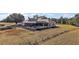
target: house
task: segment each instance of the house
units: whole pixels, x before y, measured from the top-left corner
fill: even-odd
[[[29,19],[17,24],[18,26],[18,24],[23,26],[24,28],[33,29],[35,30],[40,29],[51,28],[56,26],[56,22],[51,20],[47,18],[36,17],[34,18],[29,18]]]

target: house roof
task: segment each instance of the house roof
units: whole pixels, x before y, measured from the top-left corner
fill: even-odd
[[[36,21],[29,21],[27,20],[22,23],[36,23]]]
[[[38,20],[36,21],[41,22],[49,22],[49,19],[44,19],[38,18]]]
[[[49,19],[43,19],[39,18],[36,20],[26,20],[21,23],[56,23],[56,22]]]

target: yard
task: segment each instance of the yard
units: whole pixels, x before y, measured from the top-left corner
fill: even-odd
[[[39,31],[32,31],[25,29],[17,27],[16,29],[12,29],[0,31],[0,44],[9,44],[14,45],[12,44],[17,45],[15,44],[19,45],[17,44],[21,45],[26,44],[24,45],[29,44],[73,44],[77,42],[78,42],[77,45],[79,42],[78,43],[79,36],[79,32],[78,29],[79,31],[78,27],[73,26],[69,25],[63,25],[65,24],[61,25],[58,24],[58,28],[52,28]],[[78,35],[76,34],[77,32],[78,34]],[[76,39],[77,36],[78,39]],[[75,35],[70,35],[73,34]],[[74,36],[74,40],[73,38]]]
[[[54,38],[52,38],[49,40],[45,42],[40,43],[40,44],[49,45],[54,45],[52,44],[61,45],[65,45],[63,44],[70,45],[74,45],[78,44],[79,46],[79,29],[76,30],[72,31],[71,31],[67,33],[65,33]]]

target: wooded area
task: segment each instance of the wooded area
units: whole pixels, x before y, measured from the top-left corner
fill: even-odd
[[[49,18],[45,16],[40,16],[41,18],[45,19],[49,19],[54,21],[59,24],[67,24],[79,26],[79,13],[75,14],[73,17],[69,18],[64,18],[62,15],[58,20],[57,18],[53,18],[53,15],[52,18]],[[10,15],[1,21],[2,22],[15,22],[17,24],[19,22],[21,22],[25,20],[25,19],[24,15],[23,15],[19,13],[20,14],[16,13],[14,13]],[[38,15],[34,15],[33,18],[28,17],[28,19],[32,21],[33,20],[38,20],[35,18],[39,17]]]

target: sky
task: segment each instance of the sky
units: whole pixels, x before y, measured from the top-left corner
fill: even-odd
[[[41,12],[46,13],[52,13],[50,12],[55,13],[78,13],[79,12],[79,8],[77,7],[79,7],[78,3],[79,5],[79,0],[65,0],[67,1],[61,0],[0,0],[0,14],[1,12],[4,13],[12,13],[16,12],[23,13],[34,13],[32,12],[37,13],[43,13]]]
[[[25,17],[26,20],[28,16],[31,17],[32,17],[32,16],[37,14],[43,16],[41,15],[49,17],[52,18],[50,17],[58,18],[62,16],[65,17],[69,17],[67,18],[72,17],[76,14],[74,13],[78,13],[79,11],[79,7],[78,9],[79,5],[78,6],[79,2],[78,2],[79,0],[73,0],[72,1],[72,2],[71,4],[71,0],[65,0],[67,1],[61,0],[0,0],[0,20],[1,20],[7,17],[9,14],[14,13],[22,13]]]
[[[34,15],[45,16],[51,18],[60,18],[61,16],[69,18],[74,16],[76,13],[25,13],[24,15],[28,17],[28,16],[32,17]]]
[[[60,18],[61,16],[69,18],[73,17],[75,14],[76,13],[23,13],[23,14],[26,20],[28,17],[33,17],[34,15],[45,16],[51,18]],[[4,19],[12,13],[0,13],[0,20]]]

